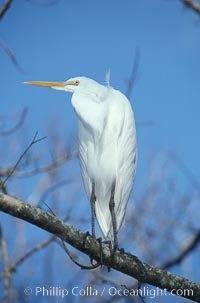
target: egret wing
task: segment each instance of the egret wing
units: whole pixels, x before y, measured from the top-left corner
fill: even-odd
[[[133,113],[129,102],[124,95],[119,92],[112,89],[105,100],[106,108],[102,109],[102,103],[96,104],[96,113],[95,121],[90,115],[90,120],[91,124],[85,123],[81,116],[82,112],[79,112],[79,156],[83,180],[86,192],[89,200],[91,195],[92,185],[93,180],[95,184],[95,193],[96,197],[95,208],[96,216],[101,229],[106,239],[113,240],[113,230],[111,216],[109,206],[113,182],[115,182],[115,193],[114,197],[115,203],[115,211],[118,231],[123,221],[128,200],[131,191],[136,168],[137,151],[136,142],[136,133]],[[86,101],[82,99],[82,104],[86,105]]]
[[[109,200],[110,202],[112,184],[115,182],[115,193],[114,197],[117,226],[117,230],[119,230],[123,221],[128,201],[131,191],[136,170],[137,154],[136,132],[133,112],[129,102],[122,94],[117,91],[114,91],[117,93],[116,100],[113,95],[110,102],[110,107],[108,115],[108,119],[105,123],[104,134],[104,138],[105,144],[102,143],[99,145],[103,146],[102,155],[104,154],[103,161],[99,156],[99,165],[102,165],[100,170],[104,176],[103,180],[96,182],[97,188],[96,214],[99,224],[106,239],[113,240],[113,229],[109,206]],[[109,167],[110,177],[105,178],[106,174],[106,168],[102,169],[104,163]]]

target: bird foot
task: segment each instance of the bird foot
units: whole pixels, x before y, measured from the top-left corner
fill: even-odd
[[[93,240],[94,239],[96,238],[93,236],[87,231],[84,235],[83,242],[83,246],[86,247],[86,242],[87,238],[92,236]],[[93,259],[90,255],[90,262],[92,266],[93,264]]]
[[[102,268],[103,260],[103,252],[102,243],[105,243],[103,242],[101,237],[100,237],[96,239],[99,243],[100,248],[99,253],[100,257],[100,261],[99,262]]]

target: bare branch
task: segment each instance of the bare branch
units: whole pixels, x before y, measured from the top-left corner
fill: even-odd
[[[7,44],[1,39],[0,40],[0,45],[2,48],[6,53],[8,55],[12,62],[15,66],[20,72],[25,73],[24,69],[20,66],[16,58],[16,57],[13,52]]]
[[[185,257],[195,249],[200,242],[200,231],[198,231],[188,245],[182,251],[179,256],[165,263],[163,267],[165,269],[167,269],[175,265],[177,265],[181,263]]]
[[[127,82],[127,90],[125,95],[126,95],[128,99],[129,99],[132,93],[136,78],[138,71],[139,64],[140,58],[140,52],[139,48],[136,48],[135,52],[133,65],[132,68],[131,73]]]
[[[51,0],[47,1],[44,3],[40,1],[36,0],[30,0],[28,1],[37,6],[43,7],[46,7],[51,6],[56,4],[60,1],[62,0]]]
[[[6,136],[10,135],[20,128],[23,124],[27,114],[28,110],[27,108],[24,108],[22,112],[20,114],[19,120],[17,122],[14,126],[7,130],[0,130],[0,135],[2,136]]]
[[[169,153],[169,157],[173,160],[182,172],[188,179],[196,190],[199,192],[200,192],[200,183],[189,168],[186,165],[177,154],[173,153]]]
[[[69,152],[65,155],[51,163],[47,165],[40,167],[27,171],[17,171],[15,167],[15,170],[14,167],[0,168],[0,187],[3,193],[7,194],[6,184],[5,183],[1,177],[7,177],[11,175],[16,178],[22,178],[34,176],[38,174],[45,173],[49,173],[54,171],[55,170],[64,163],[65,163],[75,156],[77,156],[77,152],[73,151],[75,152]],[[53,188],[61,186],[69,182],[70,181],[64,180],[54,185],[50,188],[46,190],[45,194],[43,194],[43,197],[39,200],[43,200],[44,198]]]
[[[197,13],[200,14],[200,4],[192,0],[182,0],[182,1],[186,6],[190,8]]]
[[[4,194],[5,194],[9,193],[7,191],[6,185],[0,176],[0,188]],[[1,175],[1,174],[0,173],[0,175]]]
[[[16,271],[18,265],[20,265],[22,263],[32,255],[36,252],[46,247],[56,239],[57,238],[53,235],[47,240],[37,245],[26,253],[12,264],[7,266],[6,270],[2,273],[0,275],[0,279],[5,277],[9,274]]]
[[[25,150],[21,155],[12,169],[7,176],[3,183],[4,187],[5,185],[5,184],[7,181],[12,175],[16,169],[20,162],[24,156],[29,150],[32,146],[33,145],[41,141],[42,140],[43,140],[47,137],[43,137],[38,139],[36,139],[38,134],[38,133],[36,132],[31,142]]]
[[[31,223],[55,235],[64,241],[67,242],[80,251],[86,254],[98,262],[101,260],[100,248],[100,243],[89,235],[85,238],[85,234],[47,212],[11,196],[3,194],[0,194],[0,210],[6,213]],[[116,251],[114,257],[107,246],[102,243],[102,263],[107,266],[111,267],[116,270],[135,278],[142,283],[147,283],[169,291],[173,291],[173,295],[175,295],[177,291],[181,296],[195,301],[200,302],[200,284],[194,282],[166,271],[147,264],[142,262],[135,256],[128,253],[121,253],[120,251]]]
[[[5,2],[0,10],[0,19],[2,19],[5,13],[6,13],[10,6],[12,2],[12,0],[5,0]]]
[[[68,161],[72,158],[76,156],[77,156],[77,152],[73,151],[75,152],[70,152],[65,155],[62,157],[49,164],[45,166],[39,167],[29,171],[25,172],[15,172],[13,175],[13,176],[21,178],[25,177],[29,177],[37,174],[44,173],[48,173],[53,170],[56,169],[64,163]],[[0,171],[1,173],[1,169]]]
[[[87,269],[89,270],[94,269],[100,266],[101,265],[100,262],[96,262],[96,264],[88,265],[84,265],[78,262],[72,255],[72,254],[69,249],[66,245],[64,241],[62,239],[62,246],[70,259],[72,262],[82,269]]]

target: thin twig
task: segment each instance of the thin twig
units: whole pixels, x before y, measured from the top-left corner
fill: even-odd
[[[60,1],[62,0],[50,0],[45,2],[47,3],[43,3],[39,1],[35,0],[30,0],[28,1],[34,5],[42,7],[46,7],[51,6],[56,4]]]
[[[194,1],[190,0],[182,0],[182,1],[186,6],[190,8],[197,13],[200,14],[200,4]]]
[[[197,179],[193,173],[182,160],[177,154],[171,152],[170,154],[169,152],[169,157],[173,160],[182,172],[188,179],[196,190],[199,192],[200,192],[200,183]]]
[[[9,8],[11,4],[12,0],[5,0],[5,2],[0,10],[0,19],[2,19],[5,13],[6,13]]]
[[[37,245],[26,253],[12,264],[9,266],[7,266],[7,270],[0,274],[0,279],[4,278],[7,274],[8,272],[11,273],[16,271],[17,267],[18,266],[22,263],[32,255],[36,252],[46,247],[53,241],[56,239],[56,236],[53,235],[47,240]]]
[[[39,197],[38,207],[42,201],[43,204],[44,202],[45,204],[44,200],[46,200],[48,195],[56,190],[61,187],[64,186],[68,185],[70,182],[70,178],[69,180],[65,179],[67,180],[61,180],[59,181],[55,184],[50,185],[44,192],[41,197],[40,199]]]
[[[98,262],[95,263],[97,264],[88,265],[84,265],[75,260],[75,259],[72,255],[70,251],[63,240],[61,240],[62,246],[67,254],[71,261],[83,270],[85,269],[88,270],[94,269],[100,266],[101,264]]]
[[[20,128],[23,124],[27,114],[28,110],[27,108],[24,108],[22,112],[21,114],[20,112],[20,117],[16,124],[12,127],[9,129],[4,131],[2,130],[0,131],[0,135],[2,136],[6,136],[10,135]]]
[[[0,40],[0,45],[2,48],[6,53],[8,55],[12,62],[15,66],[20,72],[25,73],[25,71],[19,64],[16,58],[16,57],[13,52],[7,44],[1,39]]]
[[[44,173],[48,173],[53,170],[56,169],[64,163],[70,161],[72,158],[77,156],[77,152],[75,151],[71,152],[69,152],[65,155],[57,159],[53,162],[47,165],[40,167],[32,169],[32,170],[20,172],[18,171],[13,172],[12,177],[20,178],[29,177],[39,174]],[[0,176],[7,176],[13,168],[14,167],[9,167],[5,168],[0,168]]]
[[[46,173],[50,171],[51,170],[55,169],[59,166],[60,166],[64,163],[68,161],[72,158],[76,156],[77,156],[77,152],[71,152],[56,160],[48,165],[41,167],[36,168],[32,170],[25,172],[15,172],[14,176],[18,178],[28,177],[31,176],[42,173]]]
[[[195,249],[200,242],[200,231],[198,231],[188,245],[182,251],[179,256],[165,263],[162,267],[163,269],[167,269],[173,266],[180,264],[183,260],[184,259]]]
[[[129,77],[127,84],[127,88],[126,95],[128,99],[129,99],[132,93],[136,78],[138,73],[138,69],[140,60],[140,52],[139,48],[136,48],[134,58],[133,64],[130,76]]]
[[[61,244],[68,256],[74,264],[75,264],[82,269],[88,269],[86,270],[94,269],[100,266],[100,264],[98,261],[96,264],[88,266],[87,265],[83,265],[77,261],[75,259],[72,255],[70,251],[63,240],[61,238],[61,241],[59,243],[61,242]],[[43,202],[47,207],[50,211],[52,215],[56,217],[55,213],[53,211],[49,205],[43,201]]]
[[[0,176],[0,188],[4,194],[5,194],[9,193],[7,191],[6,185]]]
[[[25,150],[21,155],[6,178],[3,183],[4,186],[7,181],[12,175],[21,161],[24,156],[29,150],[32,146],[33,145],[45,139],[46,138],[47,138],[46,136],[38,139],[36,139],[38,134],[38,132],[36,132],[31,142]]]

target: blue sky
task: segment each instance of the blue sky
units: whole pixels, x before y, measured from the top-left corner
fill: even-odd
[[[135,48],[140,48],[140,59],[138,75],[131,101],[133,105],[137,122],[153,121],[153,125],[148,127],[138,125],[139,160],[138,171],[145,169],[150,157],[161,151],[175,151],[190,168],[198,179],[199,171],[198,159],[200,151],[198,132],[200,126],[199,115],[199,89],[200,67],[199,55],[200,47],[199,35],[200,27],[198,16],[194,13],[184,8],[180,1],[167,1],[163,0],[141,1],[77,1],[73,2],[63,1],[45,8],[40,6],[34,5],[29,1],[15,1],[1,23],[0,36],[10,47],[14,52],[19,63],[27,73],[23,74],[16,70],[2,49],[0,49],[1,61],[1,114],[5,116],[12,113],[17,113],[25,107],[29,108],[27,123],[28,134],[31,135],[36,130],[45,135],[51,119],[62,121],[72,133],[75,126],[75,117],[69,101],[71,95],[51,90],[32,87],[25,87],[22,82],[28,80],[63,80],[75,76],[84,75],[95,79],[101,83],[105,83],[105,73],[110,68],[112,86],[124,92],[126,91],[126,80],[129,76],[134,58]]]
[[[199,135],[200,123],[199,115],[200,111],[200,62],[199,58],[200,50],[200,19],[195,13],[184,7],[180,0],[154,0],[96,1],[88,0],[66,1],[62,0],[53,5],[46,7],[32,4],[46,1],[29,1],[21,0],[15,1],[0,23],[0,38],[6,42],[15,54],[18,62],[25,72],[21,72],[14,67],[4,50],[0,46],[0,97],[0,116],[14,116],[27,106],[28,112],[24,126],[18,131],[16,139],[8,137],[1,137],[2,146],[11,139],[14,143],[10,146],[8,156],[7,149],[1,149],[0,154],[4,158],[2,166],[6,163],[12,164],[16,161],[10,152],[14,150],[19,155],[30,142],[36,131],[42,136],[49,135],[48,140],[54,135],[49,132],[49,128],[58,129],[62,135],[60,139],[70,144],[73,150],[76,146],[76,118],[70,102],[70,94],[53,90],[22,85],[22,81],[37,80],[61,81],[76,76],[88,76],[104,84],[106,71],[111,69],[111,86],[125,93],[127,88],[127,80],[131,71],[136,48],[140,49],[140,59],[138,73],[133,93],[130,99],[133,107],[137,124],[138,150],[139,157],[136,180],[134,190],[137,194],[142,192],[144,184],[143,179],[148,185],[148,173],[152,161],[158,157],[159,162],[171,152],[179,156],[195,177],[200,181],[200,167],[199,163],[200,145]],[[30,195],[31,187],[37,184],[35,180],[27,187],[20,186],[26,193],[23,198]],[[48,149],[48,141],[34,147],[43,150]],[[74,173],[79,174],[77,161]],[[185,184],[182,179],[180,184],[183,188]],[[151,125],[144,125],[147,121],[151,121]],[[23,138],[23,147],[19,139]],[[5,1],[0,0],[0,6]],[[71,192],[71,198],[75,194]]]

